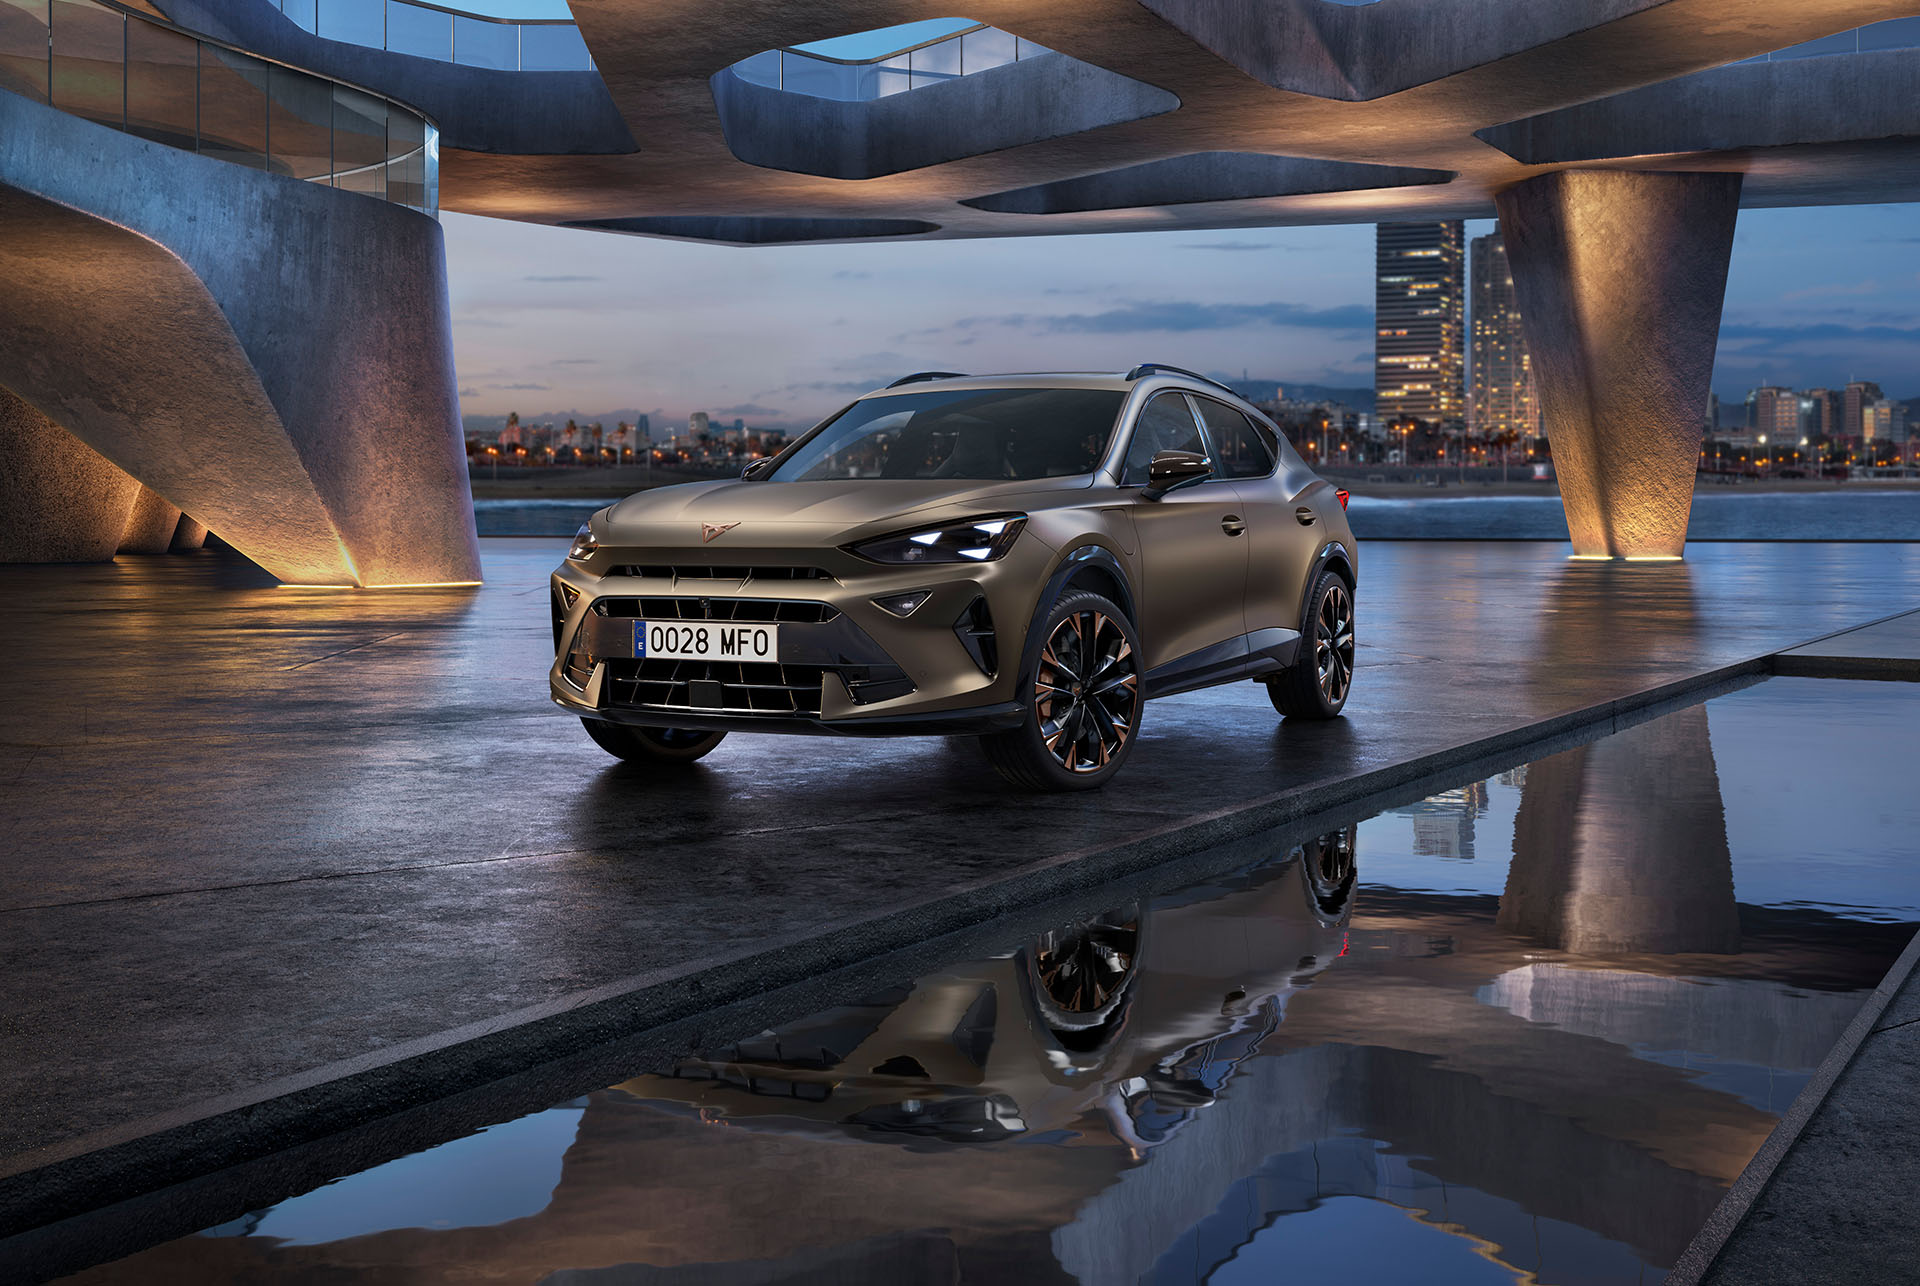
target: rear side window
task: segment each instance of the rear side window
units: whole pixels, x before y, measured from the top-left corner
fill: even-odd
[[[1215,468],[1225,477],[1266,477],[1274,469],[1275,457],[1268,433],[1241,412],[1222,403],[1203,397],[1194,397],[1194,401],[1199,408],[1215,447]]]
[[[1154,395],[1138,416],[1129,447],[1122,482],[1126,486],[1147,485],[1151,458],[1161,451],[1178,450],[1204,455],[1206,450],[1196,422],[1181,393],[1167,392]]]

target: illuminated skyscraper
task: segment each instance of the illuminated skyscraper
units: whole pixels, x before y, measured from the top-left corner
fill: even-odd
[[[1539,434],[1539,407],[1503,237],[1497,232],[1476,239],[1472,244],[1471,351],[1471,382],[1468,423],[1471,430],[1482,435],[1513,433],[1530,436]]]
[[[1461,221],[1421,223],[1384,223],[1377,225],[1376,262],[1376,406],[1383,420],[1410,418],[1436,423],[1464,417],[1464,239]]]

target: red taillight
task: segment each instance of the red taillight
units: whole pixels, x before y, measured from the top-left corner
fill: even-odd
[[[1336,495],[1337,499],[1343,511],[1347,509],[1350,496],[1350,492],[1345,489],[1336,489]]]

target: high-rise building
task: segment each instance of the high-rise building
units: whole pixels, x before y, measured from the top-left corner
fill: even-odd
[[[1748,397],[1748,428],[1753,433],[1766,436],[1769,441],[1778,443],[1798,439],[1800,428],[1800,399],[1792,389],[1778,386],[1763,386],[1752,391]]]
[[[1470,323],[1471,380],[1468,407],[1468,428],[1480,435],[1518,434],[1537,435],[1540,427],[1538,402],[1503,237],[1497,232],[1473,240],[1470,269],[1472,284]]]
[[[690,437],[697,441],[702,436],[710,433],[710,417],[706,411],[695,411],[690,415],[688,425]]]
[[[1852,381],[1847,384],[1841,397],[1842,405],[1842,419],[1838,436],[1849,439],[1861,439],[1864,429],[1862,415],[1865,407],[1869,404],[1883,399],[1884,395],[1878,384],[1870,381]]]
[[[1903,403],[1881,398],[1867,403],[1862,408],[1861,438],[1868,442],[1887,442],[1904,443],[1907,438],[1906,409]]]
[[[1462,222],[1383,223],[1376,226],[1376,410],[1385,419],[1411,418],[1435,424],[1464,417],[1464,240]]]
[[[1825,388],[1813,388],[1805,391],[1801,400],[1802,419],[1801,434],[1810,439],[1833,436],[1838,426],[1840,411],[1840,399],[1838,394]]]

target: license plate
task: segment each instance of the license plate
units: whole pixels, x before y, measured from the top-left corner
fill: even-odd
[[[636,621],[634,625],[634,655],[638,658],[647,658],[770,663],[778,661],[778,626],[770,624],[743,624],[727,622]]]

